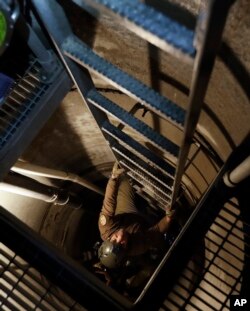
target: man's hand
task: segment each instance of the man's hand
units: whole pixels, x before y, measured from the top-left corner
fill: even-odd
[[[112,170],[111,178],[113,179],[117,179],[120,175],[124,173],[126,171],[122,168],[120,168],[118,162],[115,162],[115,163]]]
[[[175,210],[171,209],[167,209],[166,212],[166,216],[171,217],[169,218],[173,218],[175,214]]]
[[[106,281],[106,285],[109,286],[111,285],[112,281],[111,277],[108,272],[107,272],[105,268],[103,268],[103,267],[100,262],[93,265],[93,266],[95,269],[95,273],[104,275]]]

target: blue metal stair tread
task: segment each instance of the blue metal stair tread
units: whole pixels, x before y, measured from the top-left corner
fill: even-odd
[[[167,189],[167,191],[172,191],[173,189],[172,188],[173,180],[164,176],[162,176],[162,174],[147,163],[146,163],[142,160],[130,152],[125,148],[117,143],[116,143],[112,145],[112,150],[113,150],[123,158],[134,165],[137,169],[141,171],[146,175],[155,180],[155,182],[159,183],[162,187]]]
[[[107,113],[116,118],[121,122],[130,127],[146,138],[158,148],[164,152],[168,153],[176,158],[178,155],[179,147],[173,143],[163,136],[156,132],[154,130],[144,123],[130,114],[124,109],[120,107],[111,101],[100,94],[96,90],[92,89],[87,94],[87,98],[89,102],[96,106],[100,109]]]
[[[182,129],[183,129],[185,116],[185,111],[174,103],[133,77],[123,71],[101,57],[94,52],[85,44],[80,40],[74,36],[70,36],[63,42],[62,48],[65,54],[72,59],[85,67],[89,70],[99,75],[117,88],[140,102],[148,108]]]
[[[153,166],[160,170],[162,173],[166,175],[172,179],[174,179],[175,172],[175,168],[166,162],[149,149],[142,145],[124,132],[121,131],[110,123],[106,121],[102,126],[102,130],[109,135],[115,139],[122,145],[124,146],[139,157],[143,159],[144,161],[148,162]]]
[[[194,31],[189,29],[185,26],[177,21],[148,5],[135,0],[84,0],[82,6],[85,9],[97,17],[101,13],[107,14],[108,13],[112,13],[116,15],[114,17],[119,18],[118,22],[139,36],[163,50],[188,61],[192,61],[196,51],[193,44],[194,38]]]

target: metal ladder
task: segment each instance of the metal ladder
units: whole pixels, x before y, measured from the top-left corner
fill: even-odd
[[[189,96],[189,103],[186,111],[176,104],[151,88],[98,55],[89,47],[72,33],[68,25],[64,36],[55,32],[52,23],[47,26],[49,32],[52,36],[69,71],[91,111],[120,164],[127,170],[127,174],[134,180],[134,186],[142,196],[165,210],[173,208],[178,196],[191,145],[214,63],[221,40],[223,29],[232,0],[211,0],[206,11],[202,11],[197,21],[196,30],[189,30],[185,25],[158,11],[152,7],[138,1],[124,0],[75,0],[74,2],[88,12],[98,18],[104,13],[114,17],[117,22],[163,51],[175,55],[180,61],[192,63],[193,69],[192,78]],[[166,120],[183,131],[182,143],[178,146],[160,133],[156,131],[127,111],[98,92],[90,76],[84,78],[79,76],[79,71],[76,67],[75,63],[85,68],[91,74],[93,73],[119,90],[135,100],[145,109]],[[165,155],[167,160],[163,158],[123,130],[124,126],[139,134],[144,142],[148,142]],[[45,13],[46,4],[40,5],[38,0],[33,1],[42,17]],[[115,126],[106,116],[110,116],[119,122],[122,126]],[[62,18],[62,12],[57,14]],[[87,80],[88,87],[85,86]]]

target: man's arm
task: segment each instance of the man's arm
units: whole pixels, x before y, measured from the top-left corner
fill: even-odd
[[[168,214],[166,215],[156,224],[149,229],[149,231],[157,231],[163,234],[167,232],[168,231],[172,221],[172,215],[168,215]]]
[[[101,212],[101,214],[108,215],[106,216],[112,217],[114,214],[116,205],[116,201],[118,186],[118,182],[117,178],[112,178],[112,176],[111,176],[106,187],[105,195]]]
[[[168,213],[168,214],[163,217],[158,223],[151,227],[147,230],[142,232],[137,232],[133,234],[131,234],[131,239],[130,237],[131,242],[130,244],[129,255],[131,256],[140,255],[144,253],[151,248],[156,248],[161,249],[163,250],[166,246],[165,242],[164,241],[163,234],[167,232],[169,229],[172,222],[172,215]]]
[[[100,214],[98,224],[101,236],[102,239],[105,240],[110,237],[113,232],[117,229],[118,224],[114,221],[115,209],[116,209],[117,195],[119,184],[118,178],[124,171],[125,170],[119,168],[117,163],[116,162],[113,168],[111,176],[106,187],[105,195],[102,208]]]
[[[101,237],[104,241],[108,239],[114,230],[114,226],[115,226],[113,218],[115,212],[116,204],[116,198],[117,194],[118,182],[114,179],[110,178],[107,185],[104,199],[102,209],[99,216],[98,225]]]
[[[120,168],[118,162],[115,162],[115,163],[112,170],[111,176],[106,187],[105,195],[102,208],[101,213],[110,217],[114,216],[116,205],[117,194],[118,186],[118,180],[120,175],[124,173],[124,169]]]

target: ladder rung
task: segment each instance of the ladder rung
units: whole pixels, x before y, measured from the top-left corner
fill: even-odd
[[[121,24],[139,36],[163,50],[189,62],[192,61],[195,54],[195,49],[193,44],[194,38],[194,31],[189,29],[184,25],[168,16],[145,4],[135,0],[84,0],[82,7],[98,18],[100,14],[108,15],[106,14],[108,13],[115,16],[113,17],[119,20],[116,21]],[[96,10],[91,9],[91,7]]]
[[[120,160],[119,162],[121,165],[129,170],[129,172],[127,172],[128,175],[135,179],[144,186],[152,190],[149,190],[154,193],[158,196],[162,198],[164,200],[168,202],[171,198],[171,191],[164,189],[157,183],[147,176],[141,171],[139,170],[133,165],[129,163],[125,160]],[[131,175],[132,173],[133,177]]]
[[[122,146],[118,144],[114,144],[112,147],[113,150],[123,158],[134,165],[136,167],[145,174],[149,176],[164,187],[171,191],[173,190],[172,188],[173,180],[168,178],[164,178],[164,176],[160,176],[159,172],[149,165],[136,156],[134,155],[125,148]]]
[[[130,127],[142,135],[153,144],[158,148],[164,152],[166,152],[175,157],[177,157],[178,153],[178,146],[173,143],[163,136],[154,131],[154,130],[144,123],[130,114],[124,109],[120,107],[111,101],[100,94],[96,90],[92,89],[92,90],[88,92],[87,97],[88,101],[100,109],[119,120],[121,122]]]
[[[152,166],[158,169],[164,174],[171,178],[172,179],[174,179],[175,170],[174,167],[169,164],[159,157],[149,149],[146,148],[124,132],[121,131],[110,123],[106,121],[102,126],[102,130],[110,136],[118,141],[120,145],[122,145],[127,149],[146,162],[150,163]]]
[[[62,46],[64,53],[73,60],[87,68],[90,71],[100,76],[114,86],[146,106],[148,109],[153,111],[177,126],[183,130],[185,115],[185,111],[174,103],[139,81],[121,70],[115,66],[99,56],[80,40],[74,36],[70,36],[65,41]]]

